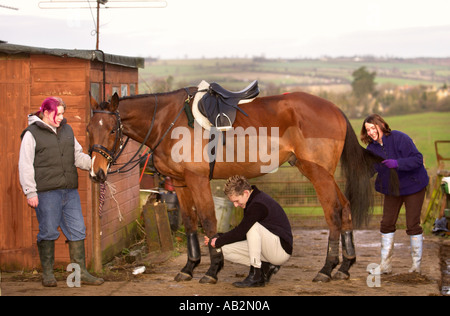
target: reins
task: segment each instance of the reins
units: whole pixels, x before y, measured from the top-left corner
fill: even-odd
[[[126,172],[130,171],[136,167],[142,160],[147,158],[152,152],[152,151],[142,156],[135,160],[134,161],[135,158],[141,150],[147,141],[153,129],[155,121],[158,104],[157,96],[155,94],[155,107],[150,127],[143,141],[137,151],[129,161],[119,168],[113,171],[109,171],[108,173],[113,174],[115,173]],[[122,170],[126,167],[133,163],[135,164],[128,169],[124,171]],[[126,146],[124,146],[119,154],[116,158],[115,160],[117,160],[123,151],[125,147]],[[126,143],[128,143],[129,137],[127,137]],[[114,165],[114,162],[113,164],[110,165]]]

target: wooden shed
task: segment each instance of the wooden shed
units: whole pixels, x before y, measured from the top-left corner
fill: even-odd
[[[1,150],[0,155],[0,165],[2,169],[0,180],[0,269],[6,270],[38,267],[40,263],[36,243],[38,224],[34,209],[28,206],[19,182],[18,171],[18,162],[21,139],[20,134],[27,125],[27,115],[38,110],[43,100],[50,96],[59,96],[64,100],[67,106],[65,117],[74,130],[76,137],[86,153],[88,149],[86,130],[91,114],[89,92],[99,101],[108,100],[115,91],[121,96],[138,94],[138,68],[144,68],[144,59],[106,54],[101,51],[50,49],[0,43],[0,109],[2,116],[0,123]],[[88,172],[79,170],[79,190],[87,232],[86,244],[87,262],[96,264],[107,261],[134,241],[134,234],[137,229],[136,219],[140,216],[139,201],[139,172],[137,168],[125,174],[113,175],[108,180],[116,186],[116,193],[112,199],[110,190],[107,190],[105,203],[100,218],[97,207],[98,187],[89,179]],[[56,243],[55,262],[61,264],[69,263],[68,246],[62,233]],[[138,148],[138,144],[130,141],[121,159],[126,162]]]

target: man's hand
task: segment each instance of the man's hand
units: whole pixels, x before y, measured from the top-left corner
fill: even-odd
[[[204,243],[207,247],[209,245],[209,241],[210,241],[209,237],[205,236],[204,237]],[[214,249],[215,247],[215,243],[217,239],[218,238],[213,238],[211,241],[211,245]]]
[[[28,205],[34,208],[36,208],[37,207],[39,203],[38,196],[34,196],[36,197],[33,197],[29,199],[27,199],[27,201]]]

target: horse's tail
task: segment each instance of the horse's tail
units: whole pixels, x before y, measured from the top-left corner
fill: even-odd
[[[352,215],[352,219],[354,227],[360,227],[364,224],[368,225],[368,221],[373,210],[374,194],[374,186],[371,180],[376,171],[374,165],[384,160],[383,158],[376,155],[366,149],[359,144],[357,137],[347,117],[342,113],[347,123],[347,129],[345,142],[341,158],[341,165],[345,175],[346,181],[345,195],[349,201]],[[395,170],[391,168],[391,182],[392,192],[398,192],[398,176]]]

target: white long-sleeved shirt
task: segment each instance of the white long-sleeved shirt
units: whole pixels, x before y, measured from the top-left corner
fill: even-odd
[[[36,142],[31,132],[27,131],[24,135],[22,140],[19,157],[19,180],[24,193],[27,197],[27,199],[37,196],[37,192],[35,178],[34,162]],[[75,166],[83,170],[89,170],[91,167],[91,157],[83,152],[82,146],[78,142],[74,135],[75,162]],[[28,115],[28,124],[31,125],[39,121],[49,127],[56,135],[57,129],[47,124],[35,115]]]

